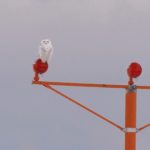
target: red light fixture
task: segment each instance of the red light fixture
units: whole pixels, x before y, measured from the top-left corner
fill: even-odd
[[[39,79],[38,75],[41,74],[45,73],[48,69],[48,63],[46,62],[42,62],[42,60],[41,59],[37,59],[35,63],[33,65],[33,69],[35,73],[35,78],[34,76],[35,81],[38,81]]]
[[[34,71],[40,74],[41,74],[45,73],[48,69],[48,63],[46,62],[42,62],[42,60],[41,59],[37,59],[34,65],[33,66]]]
[[[142,68],[140,64],[136,62],[132,62],[129,66],[127,70],[128,75],[130,79],[129,84],[133,84],[133,78],[136,78],[140,76],[142,72]]]

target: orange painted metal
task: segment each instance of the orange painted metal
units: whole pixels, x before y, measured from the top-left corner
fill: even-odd
[[[126,133],[125,136],[125,150],[136,150],[136,133]]]
[[[128,90],[126,94],[125,111],[125,128],[127,129],[131,128],[136,129],[136,91]],[[136,132],[127,131],[125,134],[125,150],[136,150]]]
[[[142,127],[137,130],[140,131],[148,127],[150,127],[150,124],[147,124]]]
[[[61,96],[65,98],[71,102],[77,105],[87,111],[91,113],[99,118],[100,118],[114,126],[119,129],[123,131],[123,127],[122,127],[119,125],[118,125],[110,120],[104,117],[91,109],[84,105],[80,103],[66,95],[52,87],[46,84],[44,84],[42,85],[49,89]]]
[[[32,84],[42,84],[40,85],[45,84],[59,86],[67,86],[82,87],[88,87],[103,88],[116,88],[127,89],[129,85],[120,85],[106,84],[102,84],[88,83],[82,83],[68,82],[54,82],[42,81],[38,81],[34,79],[34,81],[32,81]],[[136,86],[137,89],[149,90],[150,88],[150,86]]]
[[[31,83],[36,84],[42,84],[40,85],[45,84],[49,85],[62,86],[71,86],[84,87],[88,87],[103,88],[120,88],[127,89],[128,87],[128,85],[120,85],[106,84],[101,84],[87,83],[82,83],[68,82],[53,82],[39,81],[34,81]]]
[[[138,86],[135,88],[145,90],[150,90],[150,86]]]
[[[65,98],[71,102],[77,105],[87,111],[109,123],[120,130],[125,132],[125,150],[136,150],[136,136],[137,132],[142,130],[150,126],[150,124],[144,125],[145,126],[138,128],[140,129],[136,129],[136,89],[140,89],[149,90],[150,88],[150,86],[134,86],[134,89],[128,87],[130,87],[134,84],[133,80],[131,80],[129,79],[128,85],[120,85],[106,84],[102,84],[84,83],[66,82],[52,82],[42,81],[38,81],[39,79],[38,74],[35,73],[35,77],[33,82],[31,83],[33,84],[37,84],[42,85],[47,88],[51,90],[61,96]],[[84,105],[80,103],[66,95],[52,87],[51,85],[58,86],[65,86],[82,87],[86,87],[105,88],[117,88],[126,89],[127,91],[125,99],[125,129],[119,125],[101,115]]]
[[[39,75],[36,71],[35,74],[34,79],[37,83],[39,79]]]

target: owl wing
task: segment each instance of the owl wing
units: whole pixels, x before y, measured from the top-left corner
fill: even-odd
[[[47,51],[45,51],[44,47],[40,46],[39,51],[39,56],[42,61],[42,62],[46,62],[47,60]]]
[[[47,52],[46,60],[49,62],[50,62],[52,58],[53,52],[54,51],[52,47],[48,50],[50,51],[47,51]]]
[[[40,46],[39,50],[39,54],[40,58],[42,61],[43,62],[47,62],[45,61],[50,62],[51,61],[53,53],[53,47],[49,48],[49,50],[45,50],[45,48],[41,46]]]

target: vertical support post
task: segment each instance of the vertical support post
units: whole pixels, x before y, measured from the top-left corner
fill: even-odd
[[[35,71],[34,81],[38,81],[39,79],[39,74],[36,72]]]
[[[125,150],[136,150],[136,86],[134,85],[129,85],[129,88],[127,89],[125,106]]]

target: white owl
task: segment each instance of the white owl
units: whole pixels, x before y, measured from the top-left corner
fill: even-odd
[[[43,41],[42,39],[39,49],[39,54],[40,58],[42,61],[43,62],[47,62],[51,60],[53,53],[53,47],[51,41],[48,39],[44,39]]]

